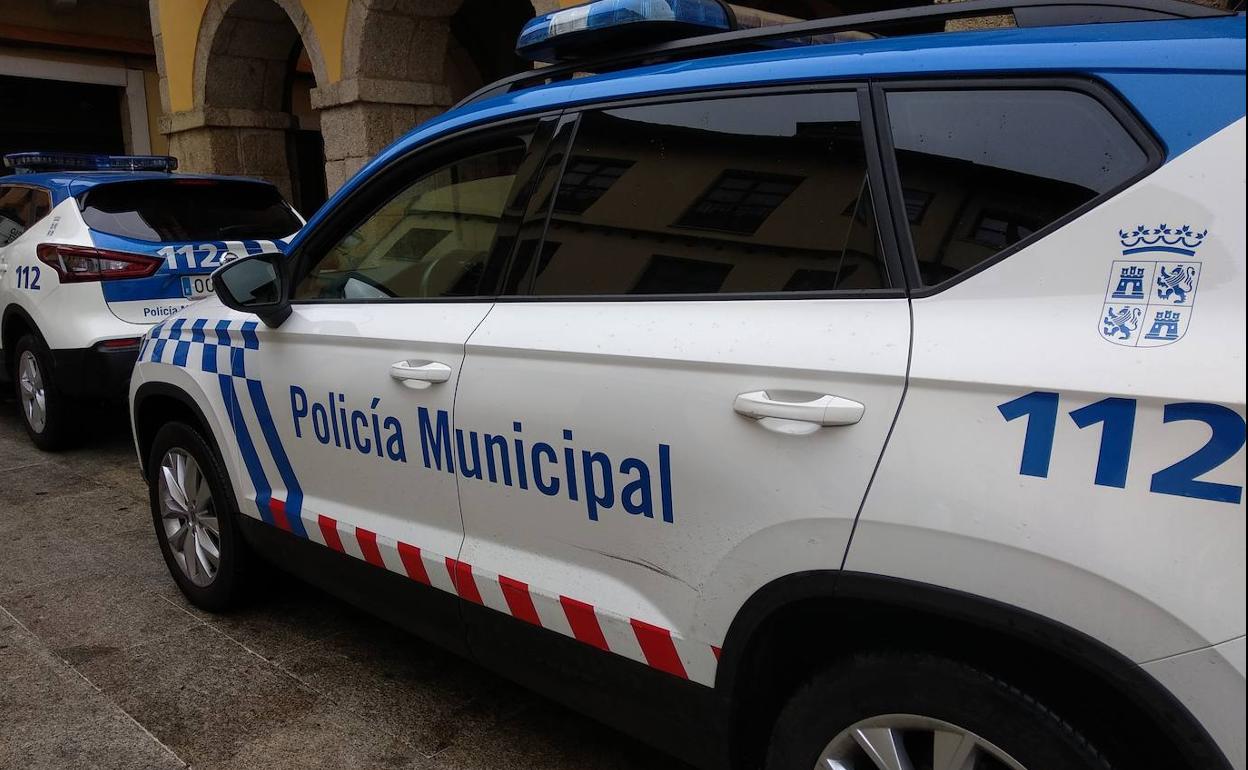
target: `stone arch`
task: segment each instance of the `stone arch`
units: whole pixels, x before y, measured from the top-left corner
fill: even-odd
[[[329,76],[321,45],[300,0],[209,0],[200,21],[192,71],[193,110],[170,117],[170,146],[186,170],[255,176],[270,180],[307,215],[325,198],[324,160],[317,127],[301,126],[292,102],[295,83],[300,83],[307,102],[308,76],[295,73],[300,59],[311,69],[313,86],[325,85]],[[316,114],[304,109],[305,117],[316,123]]]
[[[193,66],[193,91],[196,108],[229,107],[279,111],[282,107],[282,80],[296,42],[301,43],[310,62],[317,86],[328,83],[328,72],[319,40],[299,0],[210,0],[202,17]]]

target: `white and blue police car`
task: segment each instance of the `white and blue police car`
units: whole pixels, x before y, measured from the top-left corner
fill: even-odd
[[[490,86],[394,143],[341,189],[282,253],[247,256],[215,271],[216,294],[159,323],[144,339],[131,387],[133,425],[160,545],[173,577],[193,604],[219,610],[246,596],[249,561],[258,556],[700,767],[782,770],[1063,770],[1245,767],[1245,16],[1167,0],[983,0],[751,28],[734,8],[712,0],[602,0],[535,18],[521,33],[519,52],[551,64]],[[949,21],[989,14],[1011,17],[1014,28],[945,30]]]
[[[4,365],[0,377],[12,377],[28,436],[42,449],[56,449],[77,437],[80,406],[88,400],[124,397],[142,335],[156,323],[211,292],[210,273],[227,258],[272,250],[302,226],[302,220],[271,184],[252,179],[175,174],[176,159],[163,156],[109,156],[26,151],[5,156],[5,165],[15,173],[0,177],[0,350]]]

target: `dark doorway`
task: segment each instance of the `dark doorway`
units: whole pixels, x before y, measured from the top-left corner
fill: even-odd
[[[38,150],[121,154],[125,152],[122,119],[123,90],[119,87],[0,75],[0,155],[12,152]],[[8,169],[0,167],[0,174],[9,173]]]

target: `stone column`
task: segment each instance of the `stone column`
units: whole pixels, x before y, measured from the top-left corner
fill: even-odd
[[[319,110],[325,152],[327,189],[331,194],[383,148],[417,125],[445,111],[451,104],[450,90],[443,84],[369,78],[353,78],[315,89],[312,93],[312,106]]]
[[[331,193],[388,144],[420,123],[448,109],[452,100],[445,69],[452,18],[464,0],[351,0],[345,29],[343,79],[313,90],[312,106],[320,111],[325,150],[327,188]]]

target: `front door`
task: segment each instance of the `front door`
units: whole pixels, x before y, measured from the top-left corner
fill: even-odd
[[[417,413],[452,414],[467,338],[490,310],[492,293],[481,287],[495,238],[531,137],[512,133],[426,153],[381,171],[296,248],[292,315],[276,330],[254,325],[245,342],[258,348],[231,366],[235,378],[226,378],[243,466],[255,492],[250,510],[266,522],[453,596],[452,564],[463,539],[455,479],[422,469]],[[444,603],[458,620],[454,602]]]
[[[721,642],[735,613],[752,592],[784,573],[840,568],[852,526],[903,392],[909,341],[909,311],[899,277],[879,245],[858,91],[851,89],[621,106],[584,112],[552,205],[544,243],[532,259],[518,260],[522,298],[500,301],[470,339],[456,406],[454,441],[444,440],[440,462],[457,470],[466,536],[460,569],[473,588],[460,596],[677,676],[712,685]],[[510,653],[484,625],[473,628],[470,612],[469,641],[476,653],[504,660]]]

